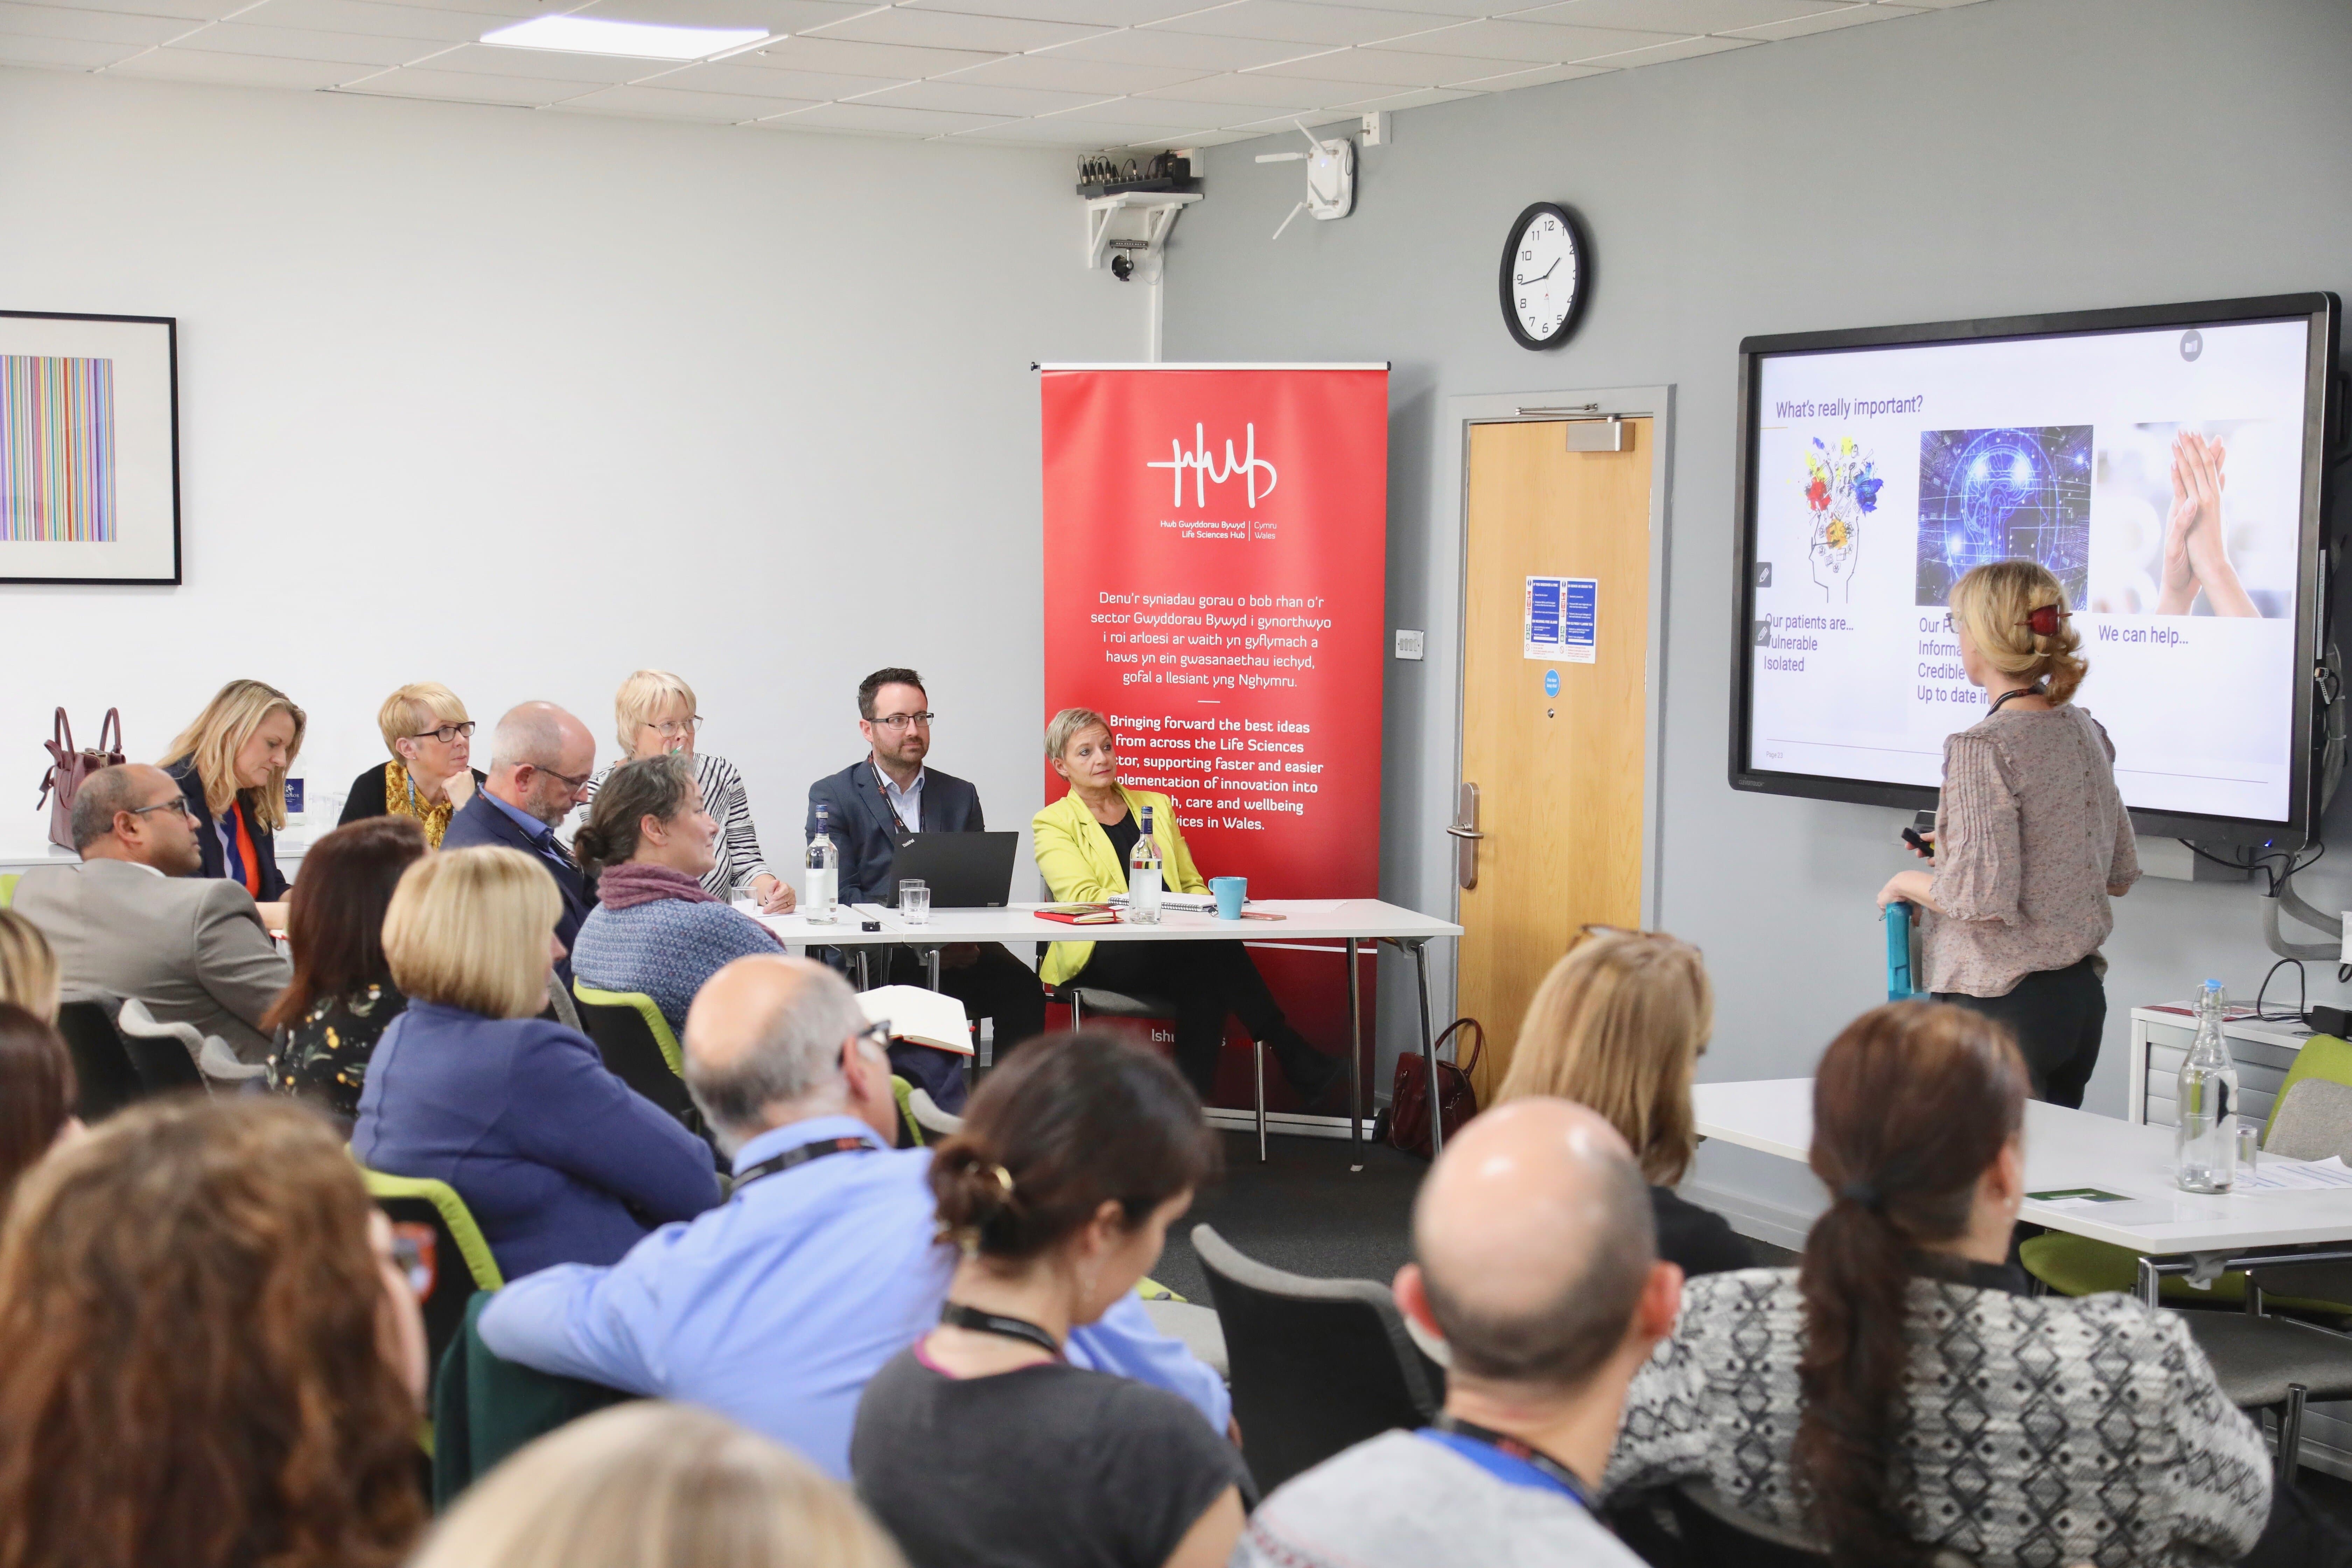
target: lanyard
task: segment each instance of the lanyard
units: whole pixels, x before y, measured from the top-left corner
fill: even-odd
[[[1433,1424],[1438,1430],[1459,1437],[1483,1444],[1529,1467],[1551,1485],[1567,1493],[1576,1503],[1591,1511],[1591,1504],[1583,1483],[1570,1468],[1546,1454],[1521,1440],[1442,1413]]]
[[[1988,718],[1998,712],[2004,704],[2014,699],[2021,697],[2047,697],[2047,690],[2038,686],[2015,689],[2006,693],[1993,701],[1988,713]]]
[[[878,1146],[866,1139],[855,1136],[842,1136],[832,1139],[819,1140],[798,1146],[751,1166],[737,1177],[734,1190],[740,1193],[745,1186],[765,1177],[836,1154],[878,1152]]]
[[[940,1320],[943,1324],[1022,1341],[1034,1344],[1061,1360],[1063,1353],[1061,1345],[1048,1331],[1028,1321],[992,1313],[969,1306],[950,1301],[943,1304]]]

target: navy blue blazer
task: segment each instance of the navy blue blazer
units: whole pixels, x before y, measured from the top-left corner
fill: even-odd
[[[220,879],[227,877],[226,858],[220,837],[218,822],[207,806],[204,786],[191,758],[163,770],[177,783],[193,816],[196,818],[201,863],[197,876]],[[289,883],[278,868],[274,851],[274,834],[250,816],[246,826],[253,843],[259,873],[257,902],[269,902],[285,899]]]
[[[523,826],[495,803],[487,791],[478,788],[465,806],[453,815],[443,838],[442,850],[500,844],[524,851],[544,867],[556,883],[563,900],[563,911],[555,931],[567,953],[557,964],[557,974],[568,990],[573,983],[570,954],[581,926],[595,900],[577,866],[561,843],[549,837],[546,841],[554,855],[544,853]]]
[[[720,1202],[710,1146],[607,1070],[592,1042],[576,1032],[543,1019],[498,1020],[444,1005],[414,999],[384,1032],[369,1062],[351,1143],[362,1165],[391,1174],[442,1180],[454,1187],[480,1227],[507,1280],[561,1263],[614,1264],[654,1226],[693,1217]]]
[[[891,892],[889,879],[896,854],[894,836],[905,830],[887,799],[882,795],[870,757],[811,784],[803,845],[815,835],[815,806],[828,806],[830,833],[840,852],[838,898],[842,902],[887,901]],[[970,783],[927,766],[922,787],[920,830],[927,832],[979,832],[986,830],[977,789]]]

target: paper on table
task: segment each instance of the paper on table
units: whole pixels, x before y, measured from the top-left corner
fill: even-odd
[[[2352,1172],[2339,1157],[2332,1156],[2324,1161],[2309,1162],[2263,1155],[2252,1169],[2239,1171],[2233,1191],[2246,1193],[2352,1188]]]
[[[2176,1223],[2190,1215],[2183,1213],[2180,1205],[2158,1200],[2136,1199],[2098,1189],[2078,1188],[2025,1194],[2029,1203],[2042,1208],[2057,1211],[2126,1229],[2146,1229]]]

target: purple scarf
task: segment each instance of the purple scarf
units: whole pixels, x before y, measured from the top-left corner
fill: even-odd
[[[667,868],[646,863],[627,862],[605,867],[598,876],[596,886],[598,900],[603,906],[617,910],[665,900],[676,900],[690,902],[719,902],[695,879]]]

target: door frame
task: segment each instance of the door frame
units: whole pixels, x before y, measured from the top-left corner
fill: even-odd
[[[1568,408],[1652,418],[1648,622],[1644,665],[1645,692],[1640,920],[1644,929],[1654,929],[1661,900],[1663,796],[1671,479],[1675,430],[1675,387],[1670,384],[1454,395],[1445,399],[1431,482],[1432,562],[1452,563],[1452,593],[1433,593],[1430,606],[1448,623],[1430,629],[1428,651],[1452,659],[1453,670],[1429,684],[1433,701],[1425,733],[1443,743],[1448,760],[1443,777],[1430,778],[1417,860],[1428,895],[1418,907],[1442,906],[1458,922],[1462,892],[1454,871],[1453,842],[1443,832],[1454,816],[1463,767],[1467,577],[1467,511],[1471,428],[1485,424],[1556,422]],[[1444,996],[1442,1016],[1456,1016],[1456,956],[1448,943],[1432,987]]]

